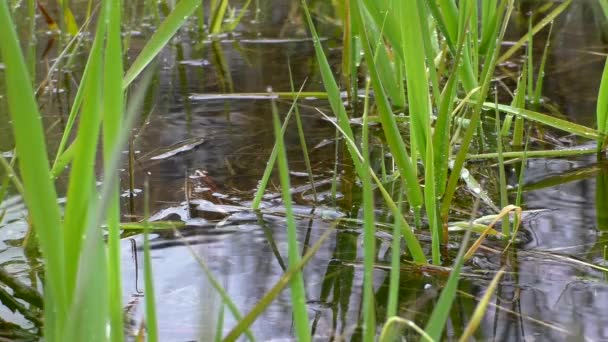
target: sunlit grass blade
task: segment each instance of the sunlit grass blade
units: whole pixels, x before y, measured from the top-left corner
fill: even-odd
[[[30,79],[11,16],[7,1],[0,1],[0,52],[5,65],[4,76],[6,84],[6,99],[12,122],[17,151],[20,156],[19,167],[24,188],[26,192],[25,199],[29,213],[39,239],[45,261],[45,273],[47,278],[45,284],[45,299],[54,305],[54,312],[45,312],[45,333],[48,341],[60,341],[61,332],[55,329],[62,324],[67,311],[65,289],[64,250],[60,214],[55,187],[51,180],[43,126]]]
[[[295,218],[294,218],[292,206],[290,179],[286,152],[281,131],[281,126],[275,102],[273,99],[272,104],[274,131],[277,143],[277,163],[279,172],[283,202],[286,214],[286,219],[288,246],[288,256],[290,269],[296,267],[301,261],[298,244]],[[292,307],[296,330],[296,335],[299,341],[310,341],[311,339],[306,302],[306,294],[302,272],[297,272],[291,284],[291,291]]]
[[[127,71],[122,84],[123,89],[126,89],[133,81],[156,56],[188,18],[195,10],[201,4],[201,0],[180,0],[175,6],[172,12],[165,19],[150,38],[136,59]]]

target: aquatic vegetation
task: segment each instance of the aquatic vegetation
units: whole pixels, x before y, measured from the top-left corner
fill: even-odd
[[[599,187],[607,182],[603,162],[524,184],[528,158],[547,158],[595,154],[602,160],[608,131],[608,61],[604,69],[596,105],[596,126],[590,127],[547,114],[543,102],[544,74],[551,47],[547,38],[539,64],[533,51],[536,34],[547,30],[554,35],[553,21],[574,2],[546,3],[538,13],[527,18],[524,35],[502,51],[517,4],[515,0],[323,1],[292,1],[288,22],[296,22],[311,38],[318,74],[298,84],[288,57],[283,68],[289,75],[289,89],[237,93],[241,79],[231,76],[231,57],[221,45],[240,38],[225,34],[238,28],[248,11],[254,11],[256,23],[263,3],[245,0],[237,13],[228,0],[180,0],[171,8],[167,2],[145,1],[142,11],[156,24],[135,58],[129,53],[135,29],[127,32],[125,2],[104,0],[96,7],[90,0],[81,26],[68,3],[59,2],[61,20],[55,22],[44,4],[39,5],[59,42],[60,53],[37,87],[35,46],[22,51],[13,7],[0,0],[0,57],[16,151],[0,155],[4,175],[0,181],[0,200],[4,200],[11,182],[26,203],[33,236],[26,237],[27,248],[40,249],[44,266],[43,299],[33,287],[11,281],[14,295],[40,311],[44,300],[43,320],[18,301],[13,307],[42,330],[46,341],[125,340],[125,331],[134,330],[139,340],[160,341],[163,315],[156,301],[153,234],[172,234],[188,249],[222,303],[205,313],[214,324],[214,340],[256,339],[252,326],[289,286],[288,312],[293,315],[293,337],[306,342],[316,337],[318,318],[323,312],[310,297],[306,268],[338,230],[357,233],[336,242],[331,257],[318,295],[322,302],[331,296],[345,317],[351,292],[360,291],[360,310],[356,312],[357,332],[331,331],[367,341],[390,341],[402,334],[430,341],[442,340],[450,319],[460,340],[473,338],[502,279],[512,276],[509,262],[495,271],[483,296],[466,308],[467,316],[453,318],[453,307],[469,262],[492,247],[496,256],[518,249],[519,228],[527,222],[521,194],[594,176]],[[200,42],[192,54],[208,48],[214,60],[184,61],[184,46],[175,43],[175,81],[185,95],[179,105],[187,115],[187,128],[191,131],[194,100],[207,104],[246,101],[268,101],[274,147],[264,157],[266,163],[255,192],[242,191],[238,196],[219,194],[211,176],[197,171],[204,184],[193,188],[187,163],[180,222],[170,215],[149,215],[151,190],[145,181],[142,222],[126,222],[121,207],[120,164],[127,151],[130,211],[135,212],[135,164],[157,165],[202,148],[214,138],[187,135],[168,148],[137,157],[133,143],[148,124],[149,116],[134,130],[140,112],[153,113],[155,107],[142,109],[145,97],[164,95],[157,80],[167,75],[147,73],[161,54],[174,46],[173,38],[189,21],[197,27],[186,32]],[[234,219],[245,233],[250,220],[263,227],[270,215],[280,224],[287,243],[273,241],[272,231],[264,235],[283,272],[260,300],[244,309],[238,306],[207,260],[188,244],[185,231],[208,228],[216,218],[214,229]],[[143,232],[145,311],[138,327],[128,326],[123,299],[121,238]],[[55,71],[75,65],[76,54],[87,55],[75,94],[68,94],[69,106],[58,144],[48,144],[47,125],[41,121],[42,93],[51,93]],[[415,275],[436,272],[445,276],[438,284],[426,284],[439,294],[427,317],[402,318],[401,302],[403,269]],[[310,142],[304,107],[332,129],[333,170],[317,170]],[[568,133],[592,144],[561,149],[532,149],[532,126]],[[340,29],[343,45],[339,73],[335,69],[335,55],[316,28],[328,23]],[[499,95],[501,64],[510,60],[527,48],[509,81],[510,102]],[[313,245],[308,234],[300,240],[299,218],[332,221]],[[189,90],[187,64],[195,62],[216,93]],[[293,115],[304,173],[294,169],[288,142]],[[540,251],[536,254],[605,272],[604,266]],[[596,192],[598,229],[605,229],[606,193]],[[27,1],[28,35],[35,36],[35,4]],[[388,267],[385,298],[379,295],[377,271]],[[491,160],[490,177],[477,170],[475,160]],[[593,250],[607,259],[606,242],[600,240]],[[279,190],[269,197],[275,167]],[[327,202],[345,211],[320,212]],[[305,191],[293,185],[295,177],[305,178]],[[484,246],[490,235],[501,248]],[[11,208],[0,206],[0,223]],[[346,271],[335,271],[334,261],[338,259]],[[381,264],[380,252],[390,261],[390,266]],[[361,264],[360,287],[354,271]],[[235,128],[231,134],[256,134]],[[322,83],[325,92],[308,88]],[[60,189],[60,179],[67,179],[66,190]],[[237,173],[224,156],[228,171]],[[324,14],[330,6],[336,19]],[[307,204],[305,215],[297,202]],[[599,4],[604,11],[608,2],[600,0]],[[192,217],[206,209],[207,216]],[[226,109],[227,121],[231,122],[231,111]],[[59,194],[66,192],[64,207]],[[91,42],[85,35],[94,30]],[[328,101],[328,110],[318,105]]]

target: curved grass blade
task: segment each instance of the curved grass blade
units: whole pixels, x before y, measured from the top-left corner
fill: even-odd
[[[5,65],[6,99],[12,120],[17,152],[20,156],[19,165],[21,176],[26,193],[25,200],[45,258],[45,273],[47,278],[45,284],[45,298],[47,303],[52,303],[55,311],[45,311],[45,334],[49,341],[58,341],[62,333],[55,328],[62,325],[67,311],[65,290],[64,249],[59,208],[55,188],[49,176],[50,172],[44,132],[33,89],[11,16],[7,1],[0,0],[0,54]]]
[[[436,341],[414,322],[400,317],[395,316],[390,318],[383,327],[379,339],[380,342],[391,342],[399,340],[396,335],[395,330],[397,330],[396,325],[399,326],[404,325],[413,329],[422,337],[421,341],[432,342]]]

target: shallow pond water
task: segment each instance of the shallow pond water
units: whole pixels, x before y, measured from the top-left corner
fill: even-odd
[[[192,28],[185,30],[161,53],[142,113],[146,118],[137,129],[133,143],[136,196],[129,198],[127,171],[123,175],[123,221],[139,221],[143,214],[143,193],[150,195],[152,219],[185,221],[186,228],[154,232],[152,236],[152,256],[161,341],[205,340],[214,334],[221,309],[223,313],[225,333],[236,323],[200,267],[201,259],[222,284],[244,315],[282,276],[287,264],[286,230],[278,193],[278,180],[274,178],[260,214],[248,209],[274,143],[270,99],[244,94],[291,90],[288,64],[293,72],[294,87],[312,91],[323,91],[312,46],[297,10],[300,1],[289,1],[262,1],[259,17],[250,11],[235,33],[211,41],[198,37]],[[608,190],[608,166],[592,157],[573,159],[531,159],[526,163],[524,205],[526,210],[543,209],[524,221],[528,239],[503,256],[501,242],[490,242],[466,265],[447,330],[448,339],[458,338],[493,276],[503,264],[509,266],[476,334],[476,340],[517,341],[608,340],[608,264],[604,259],[608,242],[603,232],[608,230],[608,208],[596,199]],[[336,222],[340,218],[359,218],[359,193],[340,149],[336,160],[335,129],[317,111],[331,112],[323,99],[304,98],[300,104],[319,202],[314,204],[294,124],[290,125],[286,136],[298,215],[298,240],[303,250],[311,247],[327,229],[336,229],[304,269],[310,321],[316,340],[359,340],[361,331],[356,327],[362,311],[362,238],[358,224]],[[547,107],[574,121],[592,126],[595,114],[595,96],[603,68],[606,32],[594,0],[576,0],[554,25],[544,87]],[[36,260],[19,246],[27,229],[23,204],[17,196],[9,196],[0,206],[6,213],[0,222],[0,265],[17,279],[40,288]],[[450,270],[414,268],[405,261],[401,269],[400,315],[424,327]],[[139,329],[143,313],[142,237],[134,235],[124,238],[122,246],[124,295],[130,333]],[[260,341],[292,339],[294,333],[288,289],[253,323],[252,332]],[[384,320],[391,250],[389,229],[377,231],[378,252],[375,284],[379,323]],[[68,100],[75,95],[67,82],[55,96],[48,96],[44,111],[53,147],[57,145]],[[339,28],[321,20],[320,25],[334,68],[340,64]],[[0,151],[10,151],[12,143],[3,93],[4,85],[0,83]],[[32,332],[36,324],[5,306],[0,309],[0,318]],[[154,26],[144,26],[131,37],[131,56],[135,56]],[[551,132],[552,140],[536,141],[536,145],[558,148],[575,142],[572,138]],[[517,40],[528,28],[518,12],[508,35],[510,40]],[[490,163],[472,162],[471,168],[478,177],[490,179],[495,170]],[[454,215],[466,217],[472,200],[461,201]],[[336,167],[340,174],[336,186],[337,201],[332,201],[332,182]],[[378,222],[392,222],[384,208],[377,208]],[[539,57],[547,35],[540,34],[535,43]],[[518,69],[516,59],[502,68],[505,75]],[[292,101],[278,100],[280,113],[287,113]],[[541,2],[527,1],[519,9],[526,12]],[[49,38],[42,33],[38,42],[41,52]],[[378,144],[373,151],[380,157],[385,151]],[[458,240],[456,235],[449,247],[456,252]],[[407,338],[417,338],[417,334],[407,331]],[[77,66],[69,73],[81,72]],[[43,74],[44,64],[37,68]]]

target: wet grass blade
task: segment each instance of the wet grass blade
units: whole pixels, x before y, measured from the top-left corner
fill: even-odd
[[[173,10],[165,19],[150,38],[136,59],[127,71],[122,84],[123,89],[126,89],[133,81],[157,55],[165,46],[177,31],[202,2],[199,0],[180,0],[175,6]]]
[[[17,151],[20,155],[19,166],[24,188],[26,192],[25,199],[45,260],[45,298],[48,304],[53,304],[54,312],[45,312],[45,334],[48,341],[58,341],[62,333],[55,328],[63,325],[67,309],[65,292],[64,247],[61,226],[60,212],[55,188],[49,176],[50,172],[43,126],[30,79],[11,16],[7,1],[0,1],[0,54],[5,65],[4,76],[6,84],[6,99],[12,122]]]
[[[540,64],[534,89],[534,95],[532,101],[533,105],[533,109],[537,109],[540,106],[544,81],[546,62],[549,54],[551,41],[552,37],[553,27],[553,21],[550,25],[549,30],[544,48],[543,54],[541,58],[541,64]]]
[[[276,139],[277,153],[277,163],[279,171],[282,195],[286,216],[289,267],[292,268],[296,267],[301,261],[297,238],[296,224],[293,212],[292,205],[290,180],[287,157],[281,132],[281,126],[275,102],[273,100],[272,104],[274,131]],[[306,302],[306,294],[304,284],[303,275],[300,270],[294,276],[293,282],[291,284],[291,297],[296,331],[296,335],[299,341],[310,341],[311,339]]]

